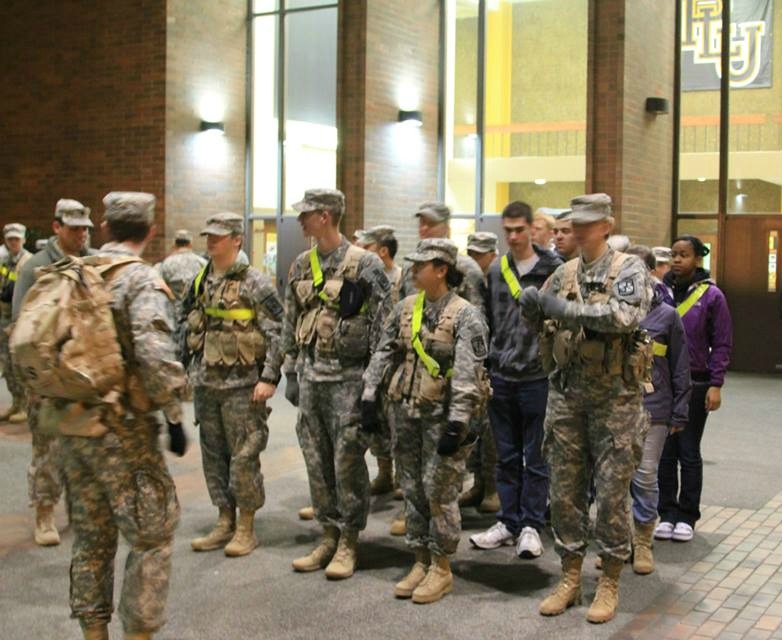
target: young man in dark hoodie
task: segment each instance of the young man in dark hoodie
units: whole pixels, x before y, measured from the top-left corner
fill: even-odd
[[[721,392],[732,349],[732,321],[725,296],[711,279],[708,271],[702,268],[702,260],[710,251],[698,237],[686,235],[675,239],[672,245],[672,265],[664,280],[671,303],[682,318],[687,340],[693,386],[689,408],[688,428],[667,438],[660,463],[659,472],[660,499],[658,509],[661,521],[655,531],[655,538],[686,542],[692,539],[694,525],[700,517],[699,507],[703,480],[703,464],[701,454],[701,441],[709,412],[718,410],[721,405]],[[681,470],[681,486],[679,480],[678,466]]]
[[[659,498],[658,467],[661,455],[669,433],[673,434],[682,431],[688,423],[688,407],[691,389],[689,358],[683,325],[679,315],[674,308],[664,302],[662,292],[655,286],[655,294],[649,312],[640,325],[649,335],[653,342],[654,357],[652,375],[653,390],[646,393],[643,400],[644,406],[649,414],[651,423],[644,442],[642,458],[631,483],[632,507],[634,524],[633,547],[633,571],[638,574],[648,574],[654,571],[652,540],[657,518],[657,507]],[[652,273],[656,265],[656,258],[648,247],[636,245],[630,247],[626,253],[640,256]],[[660,282],[654,277],[656,285]]]
[[[548,379],[540,361],[537,335],[534,327],[522,319],[518,302],[522,289],[532,286],[539,289],[562,262],[556,255],[531,243],[532,211],[528,204],[516,201],[507,205],[502,213],[502,224],[509,247],[508,253],[492,263],[487,274],[487,314],[491,335],[488,358],[493,394],[489,404],[489,415],[497,451],[497,489],[501,506],[497,523],[485,532],[471,536],[470,541],[476,548],[489,549],[517,543],[517,554],[524,558],[538,558],[543,550],[539,535],[544,527],[550,473],[542,455],[543,428],[548,396]]]

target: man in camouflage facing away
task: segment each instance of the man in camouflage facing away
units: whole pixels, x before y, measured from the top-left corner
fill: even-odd
[[[283,355],[295,364],[295,371],[287,371],[286,397],[299,408],[297,432],[307,468],[312,502],[316,517],[324,529],[323,541],[309,554],[293,561],[293,569],[306,572],[325,568],[328,579],[342,579],[352,576],[356,565],[358,534],[365,528],[369,507],[369,477],[364,457],[369,437],[360,429],[360,398],[363,386],[362,375],[370,356],[370,347],[378,342],[382,320],[390,313],[389,284],[382,262],[376,255],[350,244],[338,227],[345,205],[344,194],[334,189],[310,189],[303,200],[293,205],[305,235],[317,241],[311,250],[300,254],[291,266],[285,293],[285,311],[281,340]]]
[[[206,260],[193,251],[191,233],[185,229],[180,229],[175,232],[175,249],[162,262],[156,265],[156,269],[168,286],[176,299],[175,307],[177,320],[181,318],[182,303],[188,292],[189,288],[196,276],[206,264]]]
[[[534,322],[545,318],[539,346],[544,367],[551,370],[543,449],[550,468],[551,518],[557,552],[562,558],[562,577],[554,592],[540,603],[541,615],[561,615],[566,608],[581,601],[581,567],[587,547],[589,531],[589,481],[594,478],[597,512],[595,536],[602,561],[602,574],[586,620],[597,624],[613,619],[618,603],[618,584],[620,572],[631,551],[631,533],[627,506],[630,483],[639,461],[647,417],[642,405],[642,389],[651,355],[647,336],[638,327],[650,308],[653,288],[646,268],[639,258],[611,250],[606,241],[612,229],[611,199],[603,193],[573,198],[570,218],[582,255],[558,267],[541,290],[525,287],[520,300],[523,315]]]
[[[196,276],[184,305],[189,380],[194,389],[194,404],[196,420],[200,427],[201,450],[205,477],[211,500],[219,510],[218,523],[208,534],[193,540],[191,545],[194,551],[208,551],[223,547],[227,557],[239,557],[251,553],[257,545],[254,529],[254,513],[264,505],[265,497],[259,454],[265,449],[268,438],[268,410],[265,404],[273,395],[280,376],[281,357],[279,347],[280,326],[283,311],[273,280],[237,258],[244,234],[244,219],[236,213],[225,212],[211,216],[201,234],[206,236],[210,261]]]
[[[179,517],[179,507],[173,482],[158,445],[159,426],[154,411],[161,408],[169,425],[172,449],[184,454],[180,399],[185,386],[185,373],[177,358],[172,335],[174,327],[173,310],[165,287],[149,265],[139,261],[119,267],[109,282],[112,312],[128,378],[117,405],[84,408],[86,415],[94,411],[96,424],[90,436],[62,435],[63,468],[71,496],[71,520],[75,535],[71,568],[70,603],[73,617],[80,621],[86,640],[106,640],[113,607],[114,564],[119,532],[131,546],[126,563],[119,612],[127,639],[145,640],[163,625],[170,574],[173,536]],[[98,255],[116,260],[140,256],[154,232],[154,195],[143,193],[111,192],[104,199],[106,210],[102,227],[112,240],[101,248]]]

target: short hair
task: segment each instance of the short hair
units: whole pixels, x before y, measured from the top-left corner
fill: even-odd
[[[398,250],[398,241],[393,235],[389,234],[383,237],[382,239],[377,242],[378,246],[387,248],[390,258],[394,259]]]
[[[533,217],[531,208],[527,203],[520,201],[513,201],[506,205],[502,212],[501,217],[504,218],[522,218],[529,224],[531,224]]]
[[[182,238],[179,238],[175,239],[175,246],[178,247],[186,247],[191,245],[192,244],[190,240],[188,239]]]
[[[126,220],[108,219],[106,222],[109,234],[114,242],[132,242],[139,243],[145,240],[152,226],[145,221],[137,220],[130,221]]]
[[[644,262],[649,270],[651,271],[655,269],[657,265],[657,261],[652,251],[648,246],[635,244],[628,247],[625,253],[640,257]]]
[[[534,213],[533,220],[543,220],[548,228],[549,230],[553,230],[555,222],[555,218],[552,216],[542,211],[539,210]]]

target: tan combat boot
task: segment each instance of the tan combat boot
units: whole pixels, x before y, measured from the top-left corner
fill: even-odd
[[[429,550],[425,548],[416,548],[415,553],[416,561],[409,573],[399,582],[395,586],[395,596],[398,598],[410,598],[417,587],[422,583],[426,576],[431,562]]]
[[[433,603],[440,600],[445,595],[451,592],[453,587],[453,578],[450,567],[450,564],[447,556],[433,554],[431,563],[425,578],[414,590],[412,596],[412,602],[419,604],[424,604]]]
[[[482,481],[476,476],[473,486],[467,491],[460,495],[458,502],[460,508],[473,506],[477,507],[481,502],[483,498],[483,493],[484,493]]]
[[[298,511],[298,517],[302,520],[314,520],[315,516],[314,508],[310,505],[305,507],[304,507]]]
[[[235,526],[235,513],[233,508],[220,508],[219,513],[218,521],[216,525],[207,535],[193,539],[191,542],[191,546],[194,551],[209,551],[218,549],[224,546],[233,537]]]
[[[404,510],[400,510],[392,522],[390,528],[390,534],[396,536],[402,536],[406,534],[406,518]]]
[[[17,409],[8,416],[7,421],[13,424],[21,423],[26,421],[28,417],[26,409],[26,404],[23,397],[14,399],[13,406]]]
[[[254,530],[254,510],[244,510],[240,509],[235,532],[229,543],[225,547],[224,552],[227,557],[241,557],[249,554],[257,547],[257,541]]]
[[[636,521],[634,525],[633,550],[633,570],[636,574],[645,575],[652,573],[654,570],[654,562],[652,550],[653,544],[653,537],[656,521],[644,524]]]
[[[612,619],[615,615],[619,600],[618,590],[619,586],[619,577],[625,561],[609,557],[603,559],[603,574],[599,579],[595,596],[586,617],[589,622],[596,623],[603,623]]]
[[[496,488],[496,479],[493,472],[487,477],[483,479],[483,497],[477,508],[478,511],[482,513],[496,513],[500,508],[500,503]]]
[[[19,408],[16,399],[14,399],[12,404],[5,409],[0,415],[0,421],[8,421],[10,416],[18,412]]]
[[[36,508],[36,518],[34,536],[36,544],[43,546],[54,546],[60,544],[60,538],[54,522],[53,505],[38,505]]]
[[[84,627],[82,630],[84,640],[109,640],[108,628],[107,625],[98,625],[96,626]]]
[[[292,564],[294,570],[301,572],[310,572],[320,570],[326,567],[332,559],[336,551],[339,538],[339,531],[336,527],[328,526],[324,528],[323,538],[317,547],[308,555],[295,559]]]
[[[378,469],[378,473],[375,479],[371,482],[370,489],[371,495],[380,495],[388,493],[392,491],[394,486],[393,477],[393,466],[391,458],[383,457],[377,457]]]
[[[546,616],[552,616],[561,615],[569,606],[580,604],[581,600],[581,572],[583,557],[575,555],[567,555],[562,560],[562,577],[552,593],[539,604],[539,614]]]
[[[339,543],[336,552],[331,561],[326,568],[325,573],[327,578],[336,580],[349,578],[353,575],[357,561],[357,551],[358,531],[342,531],[339,539]]]

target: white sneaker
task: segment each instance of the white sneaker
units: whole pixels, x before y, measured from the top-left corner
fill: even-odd
[[[498,522],[483,533],[475,534],[469,538],[470,542],[477,548],[486,550],[495,549],[501,546],[508,546],[513,545],[515,541],[515,537],[502,522]]]
[[[683,542],[687,542],[692,540],[694,534],[693,529],[690,525],[682,522],[678,522],[673,530],[672,535],[672,539],[676,541]]]
[[[524,527],[519,538],[517,549],[517,554],[520,558],[529,559],[539,558],[543,552],[543,547],[537,530],[532,527]]]
[[[654,538],[660,540],[669,540],[672,538],[674,527],[673,523],[662,521],[656,526],[654,533]]]

